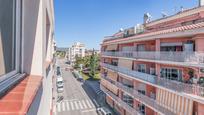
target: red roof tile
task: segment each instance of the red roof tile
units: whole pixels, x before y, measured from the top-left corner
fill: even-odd
[[[130,37],[125,38],[111,39],[113,40],[104,41],[104,43],[112,43],[116,42],[129,40],[133,39],[137,39],[143,37],[147,37],[155,35],[158,35],[170,33],[183,31],[195,29],[204,27],[204,22],[199,23],[190,25],[189,25],[178,27],[164,30],[153,32],[147,32],[142,34],[138,34]]]

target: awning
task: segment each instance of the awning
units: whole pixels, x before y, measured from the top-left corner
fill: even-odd
[[[107,51],[116,50],[117,50],[117,44],[113,44],[115,45],[108,45],[106,49]]]

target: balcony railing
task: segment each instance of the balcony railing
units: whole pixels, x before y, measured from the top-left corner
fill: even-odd
[[[114,101],[115,102],[127,111],[131,114],[134,115],[142,115],[142,113],[141,113],[137,110],[133,108],[126,103],[121,99],[114,94],[110,91],[105,88],[105,87],[101,85],[102,86],[100,86],[102,91],[105,93],[106,93],[106,95],[110,96]]]
[[[153,75],[148,74],[139,72],[137,71],[130,70],[130,69],[117,66],[114,66],[109,64],[101,63],[101,67],[102,66],[104,67],[115,71],[129,76],[137,79],[141,79],[140,80],[148,82],[152,84],[164,87],[168,89],[170,89],[174,91],[179,92],[195,95],[199,96],[204,97],[204,87],[201,87],[197,85],[184,83],[176,81],[165,79],[166,78],[157,77]]]
[[[141,52],[133,51],[123,51],[119,52],[102,52],[102,55],[106,56],[123,57],[139,59],[143,59],[154,60],[163,61],[180,62],[186,62],[194,64],[204,64],[204,53],[202,52],[203,53],[197,52],[172,52],[168,51],[170,52],[158,51],[145,51]]]
[[[173,113],[173,112],[158,104],[158,102],[156,100],[149,97],[141,93],[140,93],[136,90],[132,88],[130,88],[126,86],[119,82],[114,81],[108,78],[104,75],[102,73],[101,77],[105,80],[112,83],[113,84],[121,89],[135,98],[141,101],[141,103],[142,103],[152,108],[156,111],[160,113],[161,114],[169,115],[173,115],[176,113]]]

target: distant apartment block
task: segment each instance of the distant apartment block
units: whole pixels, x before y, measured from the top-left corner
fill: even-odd
[[[163,18],[153,21],[149,21],[149,14],[144,14],[144,23],[131,28],[119,31],[111,36],[105,37],[101,46],[101,89],[106,93],[106,102],[120,115],[204,115],[204,10],[203,1],[200,1],[200,6],[191,9],[183,10],[172,16],[164,16]]]
[[[94,54],[100,54],[100,50],[90,50],[86,49],[85,52],[85,56],[91,56],[93,53],[94,51]]]
[[[85,45],[79,42],[75,42],[72,46],[72,47],[67,48],[67,53],[66,53],[68,61],[71,61],[69,62],[73,63],[75,62],[75,58],[78,57],[84,57],[85,55]]]
[[[0,0],[0,115],[46,115],[51,114],[52,108],[52,80],[53,74],[54,60],[53,55],[55,51],[54,32],[54,6],[53,0]]]

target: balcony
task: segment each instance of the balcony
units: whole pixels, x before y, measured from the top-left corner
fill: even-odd
[[[141,113],[135,109],[130,106],[121,99],[108,90],[103,86],[102,85],[100,86],[102,91],[105,93],[106,93],[106,95],[110,96],[114,101],[115,102],[127,111],[129,112],[127,113],[131,113],[133,115],[142,115],[142,113]]]
[[[119,52],[102,52],[102,56],[107,56],[122,57],[138,59],[143,59],[159,61],[163,61],[178,62],[184,62],[192,64],[198,64],[203,67],[204,63],[204,53],[196,52],[171,52],[155,51],[146,51],[142,52],[132,51],[123,51]]]
[[[156,100],[153,99],[147,96],[142,94],[143,93],[140,93],[136,90],[132,88],[128,87],[123,84],[122,83],[113,81],[105,76],[106,75],[101,75],[102,78],[107,81],[110,82],[121,89],[125,92],[129,94],[138,100],[142,103],[143,103],[154,110],[155,111],[157,111],[159,113],[165,115],[163,114],[168,115],[173,115],[176,114],[167,109],[162,106],[159,105]]]
[[[141,80],[157,87],[160,86],[164,87],[165,88],[169,89],[173,91],[180,92],[188,94],[193,94],[191,95],[197,96],[204,97],[204,87],[201,87],[196,85],[183,83],[181,82],[170,80],[152,75],[135,71],[125,68],[111,65],[103,63],[101,63],[101,66],[105,67],[105,68],[113,70],[122,74],[124,74],[136,79]],[[203,102],[203,99],[202,100]]]

